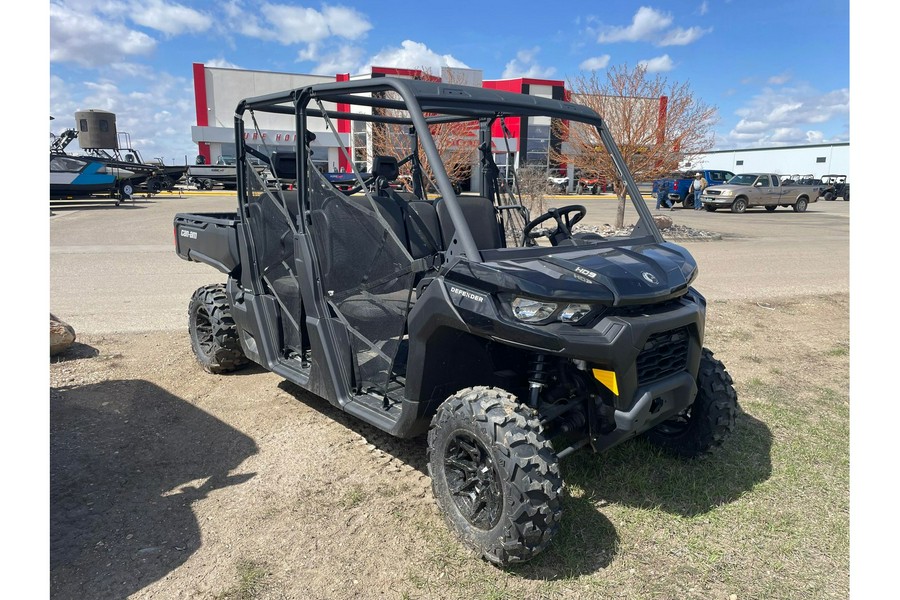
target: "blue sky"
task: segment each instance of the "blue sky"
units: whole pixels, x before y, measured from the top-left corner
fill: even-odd
[[[74,112],[91,108],[115,112],[119,131],[129,133],[133,144],[145,157],[160,156],[179,165],[196,154],[189,127],[196,125],[191,65],[195,62],[222,67],[304,73],[366,72],[370,65],[412,68],[448,65],[482,69],[485,80],[522,76],[565,80],[593,68],[600,72],[611,66],[644,64],[673,83],[688,81],[697,98],[719,109],[716,149],[849,141],[850,2],[794,0],[748,2],[735,0],[615,2],[425,2],[395,1],[289,2],[134,0],[52,0],[49,5],[50,129],[54,134],[74,125]]]

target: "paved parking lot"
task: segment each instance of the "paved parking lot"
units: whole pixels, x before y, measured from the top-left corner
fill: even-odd
[[[224,276],[208,266],[179,259],[174,252],[173,217],[177,212],[214,212],[235,210],[236,201],[233,194],[209,193],[187,195],[165,194],[117,207],[110,203],[51,204],[50,229],[50,310],[74,326],[77,332],[91,334],[185,329],[187,302],[195,289],[204,284],[224,281]],[[849,291],[849,258],[850,202],[820,202],[812,204],[804,214],[781,208],[771,214],[757,208],[743,214],[696,212],[685,208],[666,213],[677,224],[722,234],[722,240],[684,242],[700,264],[700,275],[695,285],[709,300],[739,299],[743,297],[790,296]],[[586,224],[614,223],[615,199],[585,196],[559,198],[551,201],[558,205],[581,203],[589,209]]]

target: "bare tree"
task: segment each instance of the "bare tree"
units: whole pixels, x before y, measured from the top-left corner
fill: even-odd
[[[527,165],[517,170],[515,181],[522,204],[528,209],[531,219],[545,212],[546,195],[551,191],[547,176],[546,168],[533,165]]]
[[[713,128],[718,121],[717,108],[706,104],[694,96],[688,83],[670,83],[659,74],[650,79],[644,66],[634,67],[620,66],[609,68],[603,76],[594,71],[576,76],[569,81],[572,102],[592,108],[605,120],[635,181],[648,181],[677,169],[679,162],[692,159],[711,150],[715,142]],[[572,163],[586,174],[603,178],[613,183],[613,188],[619,199],[616,228],[624,226],[625,200],[624,184],[603,146],[596,129],[579,123],[561,124],[557,125],[561,138],[568,141],[552,157],[557,162]]]
[[[469,179],[476,156],[478,141],[478,124],[470,122],[452,122],[430,125],[429,130],[439,153],[448,176],[454,184]],[[412,139],[408,125],[380,124],[372,124],[371,132],[373,153],[377,155],[389,155],[402,159],[412,153]],[[417,156],[426,180],[435,182],[433,168],[420,146]],[[411,161],[401,167],[400,173],[411,190]],[[375,109],[379,114],[400,117],[408,116],[407,112],[391,109]],[[423,67],[422,78],[432,80],[440,80]],[[385,97],[395,99],[400,99],[394,92],[388,92]],[[431,116],[426,112],[425,117]]]

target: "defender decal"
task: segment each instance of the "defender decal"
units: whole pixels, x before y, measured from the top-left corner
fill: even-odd
[[[485,299],[484,295],[480,295],[464,289],[453,286],[451,286],[449,292],[453,294],[472,300],[483,303]]]

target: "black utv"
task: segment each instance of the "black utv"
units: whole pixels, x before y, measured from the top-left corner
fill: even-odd
[[[487,89],[414,80],[383,78],[315,85],[240,101],[235,111],[235,138],[239,166],[237,213],[178,214],[175,219],[177,253],[184,259],[207,263],[227,275],[227,283],[199,288],[189,303],[189,334],[199,364],[210,373],[226,373],[253,361],[370,424],[400,438],[427,434],[428,467],[437,504],[460,540],[499,566],[529,560],[546,548],[561,524],[563,485],[559,460],[583,447],[601,451],[643,434],[649,441],[684,457],[695,457],[720,444],[735,422],[736,395],[724,366],[703,345],[706,301],[691,285],[699,269],[688,251],[663,239],[602,118],[587,108],[565,102]],[[627,235],[605,236],[576,225],[588,212],[580,204],[556,208],[530,219],[509,166],[526,163],[525,141],[508,138],[512,124],[549,124],[553,132],[583,127],[609,155],[627,192],[626,219],[634,224]],[[315,159],[328,154],[357,167],[356,186],[340,190],[322,173]],[[247,135],[248,123],[257,130],[292,129],[292,147],[266,147],[264,135]],[[455,192],[448,163],[462,159],[470,170],[469,193]],[[262,160],[284,185],[267,185],[252,164]],[[561,133],[549,141],[556,151],[575,152]]]

